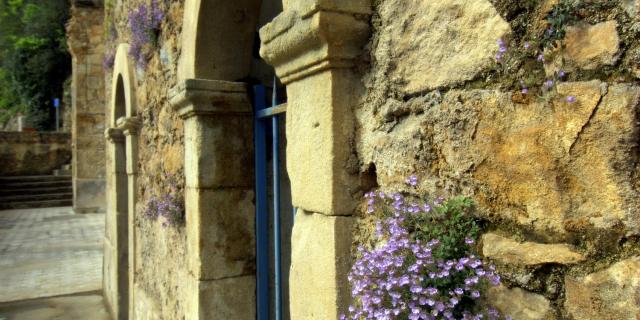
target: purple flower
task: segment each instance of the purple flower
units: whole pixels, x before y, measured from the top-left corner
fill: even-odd
[[[156,34],[160,29],[160,24],[164,17],[164,13],[159,9],[157,0],[152,0],[150,9],[145,3],[141,3],[138,8],[130,12],[129,17],[129,24],[131,32],[131,44],[129,50],[129,54],[136,62],[140,66],[144,66],[146,63],[146,57],[143,51],[145,45],[152,42],[155,38]]]
[[[573,103],[577,101],[577,98],[574,96],[568,96],[567,98],[566,96],[566,101],[570,103]]]
[[[559,77],[562,78],[566,76],[566,75],[565,71],[560,70],[558,74]]]
[[[537,60],[537,61],[542,62],[544,62],[544,56],[541,52],[539,55],[538,53]]]
[[[549,88],[553,87],[554,83],[553,80],[549,80],[551,79],[547,80],[544,82],[544,86],[547,88]]]
[[[529,93],[529,89],[525,87],[521,90],[522,95],[523,94],[527,94]]]
[[[480,309],[480,313],[473,314],[464,309],[470,305],[460,303],[467,291],[470,297],[480,296],[480,290],[490,281],[496,281],[496,273],[484,271],[481,260],[471,253],[474,235],[464,236],[457,242],[462,250],[461,254],[452,256],[445,260],[439,259],[443,247],[437,238],[426,240],[416,235],[416,223],[422,223],[423,219],[439,219],[440,209],[448,210],[446,204],[438,208],[437,215],[424,215],[424,212],[434,212],[430,205],[422,201],[415,201],[410,198],[406,199],[398,193],[380,193],[376,191],[365,194],[368,210],[380,210],[381,215],[376,222],[371,247],[359,244],[357,248],[357,257],[347,277],[351,285],[351,292],[354,303],[348,310],[348,314],[340,317],[342,319],[433,319],[454,319],[453,314],[468,315],[467,319],[472,316],[479,318],[488,316],[488,308]],[[411,176],[405,180],[408,185],[415,186],[419,179],[415,176]],[[439,206],[445,199],[439,198],[433,204]],[[161,209],[166,207],[158,203]]]
[[[405,182],[409,185],[415,187],[417,185],[418,181],[418,179],[416,175],[412,175],[408,177]]]
[[[524,44],[524,48],[527,49],[531,48],[530,47],[530,43],[529,42],[525,42]]]

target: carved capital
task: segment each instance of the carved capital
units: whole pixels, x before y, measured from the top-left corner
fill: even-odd
[[[124,135],[122,130],[118,128],[107,128],[104,135],[108,142],[115,143],[123,142],[124,140]]]
[[[246,84],[244,83],[215,80],[195,79],[187,79],[179,84],[170,91],[170,102],[174,110],[179,114],[182,119],[187,119],[194,116],[208,116],[230,114],[252,114],[251,105],[248,98]]]
[[[139,132],[141,126],[141,122],[138,117],[122,117],[116,120],[116,124],[118,129],[122,130],[123,136],[137,136]]]
[[[370,2],[366,0],[348,1],[314,0],[312,1],[300,1],[297,6],[289,8],[260,30],[260,36],[262,43],[260,54],[268,63],[275,67],[276,72],[284,84],[329,69],[352,67],[356,58],[360,55],[362,46],[366,43],[369,35],[369,17],[371,13]]]

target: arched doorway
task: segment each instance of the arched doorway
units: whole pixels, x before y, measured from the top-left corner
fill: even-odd
[[[122,43],[117,50],[112,84],[110,128],[106,132],[108,143],[110,163],[107,168],[108,174],[108,190],[109,204],[107,212],[103,276],[105,299],[114,318],[120,320],[129,318],[130,306],[133,301],[133,276],[134,244],[133,229],[135,201],[135,166],[137,158],[137,139],[138,121],[136,116],[133,66],[127,57],[128,45]]]

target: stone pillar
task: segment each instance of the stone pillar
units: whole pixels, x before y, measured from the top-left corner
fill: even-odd
[[[103,20],[103,5],[72,1],[71,18],[67,27],[68,43],[72,56],[72,167],[73,189],[73,203],[74,211],[79,213],[90,212],[105,212],[106,207],[105,182],[105,143],[102,135],[105,128],[104,72],[102,65],[104,51]]]
[[[352,109],[357,102],[360,89],[359,79],[351,69],[369,35],[370,4],[368,0],[347,0],[341,1],[319,0],[300,0],[284,2],[284,12],[260,30],[262,45],[260,53],[265,60],[274,66],[282,82],[287,85],[288,102],[287,117],[287,168],[291,182],[293,206],[299,208],[292,234],[292,262],[289,282],[292,319],[337,319],[340,313],[344,313],[349,302],[350,292],[346,276],[350,267],[350,255],[352,215],[356,202],[353,197],[359,190],[357,175],[358,167],[353,148],[354,128],[354,117]]]
[[[213,80],[187,79],[170,92],[172,105],[184,121],[185,139],[185,199],[188,261],[186,261],[189,273],[189,294],[185,314],[188,319],[255,319],[255,260],[254,219],[252,115],[245,84]]]
[[[136,214],[135,210],[137,201],[137,190],[136,186],[138,157],[138,137],[141,124],[140,120],[136,117],[127,117],[118,119],[117,124],[122,131],[125,138],[127,186],[127,209],[128,215],[127,219],[128,233],[128,259],[128,303],[128,319],[134,319],[135,301],[134,297],[135,271],[135,258],[136,254],[135,243],[135,220]]]
[[[129,267],[128,262],[129,233],[128,197],[127,193],[128,183],[126,168],[126,138],[122,128],[110,128],[105,131],[105,137],[108,142],[108,153],[111,158],[112,167],[109,172],[111,184],[108,193],[108,205],[105,224],[105,230],[103,274],[103,290],[107,306],[114,319],[126,319],[128,312]]]

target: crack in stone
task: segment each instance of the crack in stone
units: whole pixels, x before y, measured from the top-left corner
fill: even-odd
[[[606,95],[606,93],[602,95],[601,95],[596,105],[592,111],[588,119],[578,132],[576,136],[576,137],[572,143],[569,148],[569,155],[571,155],[574,147],[580,138],[582,134],[589,125],[596,114],[603,100]]]

